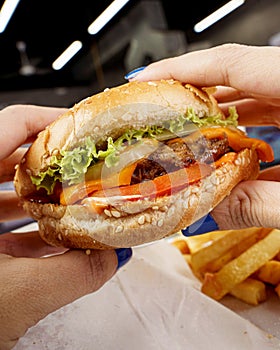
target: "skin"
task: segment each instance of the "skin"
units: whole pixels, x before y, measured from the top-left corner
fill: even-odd
[[[144,81],[166,79],[173,79],[203,87],[217,86],[217,90],[214,95],[226,114],[230,105],[235,105],[239,116],[239,124],[246,126],[262,126],[267,125],[280,127],[280,70],[279,66],[280,56],[280,47],[258,47],[235,44],[225,44],[208,49],[189,53],[176,57],[166,59],[150,64],[132,80]],[[280,228],[279,216],[280,212],[279,200],[280,192],[280,166],[273,166],[260,173],[258,180],[252,181],[245,181],[239,184],[226,199],[211,212],[220,229],[237,229],[254,226],[271,227]]]
[[[0,349],[11,349],[20,337],[24,335],[28,328],[32,326],[48,314],[65,305],[85,295],[97,290],[114,275],[117,269],[117,256],[114,250],[102,251],[92,251],[89,256],[83,251],[62,249],[49,246],[41,240],[37,232],[27,232],[25,233],[8,233],[0,235]],[[64,111],[64,109],[34,106],[15,105],[4,109],[0,112],[1,127],[0,132],[0,182],[12,180],[15,172],[14,167],[19,161],[26,149],[19,147],[26,143],[31,142],[38,133]],[[20,208],[16,193],[0,191],[0,220],[23,218],[24,214]],[[40,258],[47,255],[48,257]]]

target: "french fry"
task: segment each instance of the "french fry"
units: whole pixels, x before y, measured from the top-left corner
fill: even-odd
[[[243,301],[251,305],[257,305],[263,302],[267,299],[266,286],[264,283],[258,280],[252,278],[248,278],[242,282],[234,287],[230,292],[230,294],[238,299]]]
[[[280,283],[280,261],[276,260],[271,260],[267,262],[257,271],[256,275],[256,279],[257,278],[262,281],[273,285],[276,285]]]
[[[216,300],[220,300],[225,295],[231,291],[235,286],[243,281],[259,269],[263,265],[274,257],[280,250],[280,230],[271,230],[268,235],[245,251],[240,255],[225,265],[216,273],[206,273],[204,279],[201,290],[202,292]]]
[[[190,250],[188,246],[187,241],[184,239],[177,239],[173,241],[172,244],[174,246],[178,249],[179,249],[182,254],[190,254]]]
[[[183,256],[185,260],[188,264],[189,266],[190,262],[191,256],[190,254],[183,254]]]
[[[222,237],[228,232],[226,231],[212,231],[207,233],[195,236],[185,237],[185,239],[188,245],[191,254],[193,254],[198,251],[212,243],[221,237]]]
[[[215,272],[217,271],[228,262],[242,253],[251,246],[269,233],[272,229],[252,228],[241,230],[232,230],[224,231],[224,235],[221,235],[210,243],[191,255],[191,267],[195,275],[201,280],[204,278],[205,272]]]
[[[219,270],[226,264],[233,259],[241,254],[250,247],[257,242],[266,236],[271,230],[265,229],[257,229],[256,232],[252,231],[250,235],[237,244],[233,245],[226,253],[215,260],[212,261],[207,264],[201,272],[202,273],[206,271],[209,272],[215,272]],[[244,231],[239,231],[235,233],[237,234],[241,233]]]

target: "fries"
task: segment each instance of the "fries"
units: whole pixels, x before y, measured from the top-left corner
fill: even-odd
[[[257,278],[262,281],[274,285],[276,285],[280,283],[280,261],[272,260],[270,260],[261,267],[256,275]]]
[[[182,239],[178,239],[173,242],[172,243],[176,248],[180,250],[182,254],[189,254],[190,252],[190,250],[188,245],[186,241]]]
[[[274,287],[276,293],[280,296],[280,231],[275,229],[255,228],[248,228],[250,229],[237,230],[217,231],[198,236],[188,237],[183,236],[174,240],[172,244],[179,249],[195,275],[202,282],[201,291],[215,300],[221,300],[225,295],[229,294],[251,305],[257,305],[267,299],[267,289],[269,285]]]
[[[249,304],[253,305],[257,305],[261,302],[265,301],[267,297],[266,288],[265,284],[262,282],[258,280],[252,278],[248,278],[242,282],[234,287],[231,291],[230,294],[234,296],[239,299],[240,299]]]
[[[260,230],[255,228],[251,228],[237,233],[236,231],[232,230],[224,232],[224,235],[213,241],[210,245],[206,246],[193,254],[191,261],[191,266],[198,278],[203,279],[205,272],[215,272],[217,271],[228,262],[240,254],[255,243],[268,234],[269,230],[265,229]]]

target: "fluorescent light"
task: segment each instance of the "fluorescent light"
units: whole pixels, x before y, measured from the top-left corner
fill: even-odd
[[[114,0],[92,23],[88,28],[88,33],[92,35],[96,34],[111,20],[121,9],[129,0]]]
[[[222,18],[243,4],[244,4],[245,0],[232,0],[227,3],[211,14],[199,22],[194,26],[194,31],[199,33],[200,32],[201,32],[218,21]]]
[[[0,33],[4,32],[4,31],[14,12],[20,0],[5,0],[0,11]]]
[[[82,42],[80,41],[74,41],[58,58],[54,61],[52,65],[53,69],[58,70],[59,70],[64,67],[67,62],[82,48]]]

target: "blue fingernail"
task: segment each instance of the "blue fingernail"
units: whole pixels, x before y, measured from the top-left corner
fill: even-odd
[[[208,214],[191,225],[186,228],[182,230],[183,235],[186,236],[193,236],[198,235],[209,232],[219,230],[219,228],[217,224],[213,218],[210,214]]]
[[[129,261],[132,256],[132,249],[130,248],[118,248],[120,249],[115,249],[115,251],[117,255],[118,260],[118,264],[117,269],[121,268],[124,265]]]
[[[146,66],[142,66],[142,67],[137,68],[126,74],[124,78],[127,80],[131,79],[137,76],[137,74],[146,68]]]

